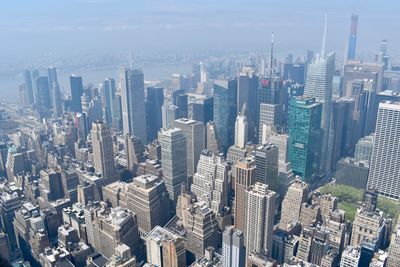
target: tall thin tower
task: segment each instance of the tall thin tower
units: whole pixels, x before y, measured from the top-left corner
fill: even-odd
[[[354,14],[352,14],[351,18],[351,22],[350,33],[348,42],[347,61],[355,59],[356,49],[357,29],[358,25],[358,15]]]

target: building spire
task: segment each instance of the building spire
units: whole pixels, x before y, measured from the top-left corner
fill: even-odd
[[[324,57],[325,55],[326,42],[327,28],[327,13],[325,13],[325,22],[323,36],[322,42],[321,53],[321,57]]]
[[[272,31],[271,40],[271,44],[270,59],[270,77],[272,80],[273,72],[273,54],[274,38],[274,34]]]

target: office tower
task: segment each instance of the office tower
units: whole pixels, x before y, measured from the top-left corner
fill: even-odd
[[[256,166],[255,162],[253,158],[248,157],[248,158],[237,161],[233,169],[233,176],[235,184],[235,202],[234,206],[235,210],[234,214],[235,222],[235,228],[245,233],[245,221],[246,223],[245,210],[246,206],[245,203],[245,191],[251,186],[255,183],[255,176]]]
[[[345,223],[331,219],[333,220],[329,219],[324,221],[324,225],[329,232],[329,236],[330,246],[336,249],[340,252],[342,251],[344,246],[345,240],[346,229],[347,227]],[[338,210],[332,213],[334,216]]]
[[[14,181],[14,177],[23,172],[29,171],[31,170],[32,162],[36,160],[35,151],[33,150],[27,150],[18,148],[14,146],[13,146],[8,149],[7,161],[5,165],[8,180],[10,181]]]
[[[7,232],[8,243],[10,251],[10,258],[13,259],[18,256],[18,246],[17,242],[14,228],[13,223],[15,216],[16,211],[20,208],[23,200],[22,196],[19,196],[17,192],[3,192],[0,196],[0,207],[1,223],[3,231]]]
[[[78,173],[72,168],[61,168],[62,189],[63,189],[64,196],[70,199],[73,203],[77,201],[77,187],[80,183]]]
[[[217,128],[214,122],[212,121],[211,121],[206,124],[206,149],[214,153],[216,153],[220,152],[220,143],[218,138],[217,129]]]
[[[342,96],[342,76],[339,75],[341,74],[336,72],[334,76],[333,75],[332,88],[332,96],[333,100],[338,99]]]
[[[189,118],[202,122],[205,124],[209,122],[214,120],[214,109],[213,111],[214,103],[214,99],[212,96],[198,95],[190,94],[189,102],[188,117]],[[178,106],[178,114],[180,109]],[[191,97],[194,96],[196,97]]]
[[[246,225],[245,236],[247,258],[250,253],[253,252],[264,254],[270,256],[272,251],[273,230],[275,209],[276,192],[269,190],[268,185],[257,182],[245,190],[246,216]]]
[[[368,189],[364,191],[362,202],[362,207],[367,211],[372,212],[376,211],[378,199],[378,193],[376,190],[372,189]]]
[[[351,60],[355,60],[356,54],[356,49],[357,31],[358,19],[358,15],[352,13],[351,20],[350,34],[349,36],[347,54],[347,61]]]
[[[34,96],[33,83],[37,83],[36,82],[35,80],[32,80],[31,73],[29,70],[25,70],[23,76],[24,74],[24,80],[25,90],[27,102],[28,106],[29,105],[33,104],[35,99]]]
[[[186,153],[187,149],[186,144],[186,139],[185,135],[182,130],[177,128],[166,130],[162,130],[159,134],[159,138],[161,146],[162,167],[163,169],[164,179],[169,196],[172,202],[176,203],[178,196],[180,193],[182,183],[187,181],[187,160],[184,160],[187,158]]]
[[[165,186],[164,181],[160,180],[157,176],[151,175],[141,175],[133,179],[133,182],[128,184],[126,195],[126,207],[137,215],[140,236],[143,238],[156,226],[166,224],[169,218],[170,207],[168,199],[169,199]]]
[[[386,220],[383,216],[383,212],[373,211],[368,210],[363,207],[357,208],[357,210],[353,224],[352,231],[351,240],[350,244],[355,247],[361,246],[364,241],[373,242],[375,248],[379,248],[381,246],[385,230]]]
[[[248,105],[244,104],[241,111],[238,115],[236,119],[235,128],[235,146],[241,149],[244,149],[247,143],[248,139],[248,123],[246,114],[247,106]]]
[[[122,131],[123,126],[122,125],[122,109],[121,96],[116,94],[112,104],[112,123],[111,128],[120,131]]]
[[[279,181],[278,180],[278,147],[273,144],[267,144],[263,145],[257,146],[254,152],[255,162],[257,167],[255,173],[255,181],[261,183],[265,184],[269,186],[271,190],[277,190]]]
[[[378,112],[373,150],[367,187],[376,189],[380,194],[393,199],[400,199],[400,181],[398,178],[398,174],[400,170],[400,162],[397,155],[400,153],[400,147],[397,141],[400,134],[400,102],[394,102],[386,101],[380,103]]]
[[[371,135],[363,137],[364,138],[359,139],[357,143],[356,144],[354,156],[355,160],[363,161],[367,161],[370,164],[372,156],[373,147],[374,143],[374,136],[372,133]]]
[[[21,106],[27,106],[29,105],[28,102],[26,94],[26,91],[25,84],[21,84],[18,88],[19,94],[19,102]]]
[[[333,212],[338,209],[337,208],[339,199],[329,194],[324,194],[320,195],[318,194],[314,194],[316,195],[312,196],[315,200],[320,205],[321,209],[321,213],[322,221],[325,222],[332,217]]]
[[[176,119],[183,118],[188,118],[188,94],[185,93],[185,90],[177,90],[172,93],[172,103],[175,107],[176,105]]]
[[[130,134],[126,134],[125,137],[125,147],[127,162],[127,168],[134,173],[136,173],[137,168],[140,163],[145,161],[144,148],[139,138]]]
[[[77,112],[81,113],[82,111],[81,97],[83,94],[83,88],[82,77],[80,76],[71,75],[70,78],[71,99],[71,111],[73,112]]]
[[[90,243],[93,247],[107,258],[109,258],[114,254],[115,248],[119,245],[124,244],[129,247],[133,255],[138,255],[140,238],[138,228],[138,223],[136,215],[132,212],[128,210],[125,210],[120,207],[110,208],[102,207],[94,210],[93,217],[90,222],[93,233],[93,243]]]
[[[346,157],[348,158],[342,158],[338,163],[336,173],[336,183],[350,186],[361,189],[366,189],[367,185],[369,169],[369,163],[366,161],[358,161],[353,158]]]
[[[299,84],[300,84],[304,85],[306,69],[306,64],[302,63],[285,63],[284,65],[283,78],[285,80],[291,80]]]
[[[227,267],[236,267],[245,266],[246,259],[245,258],[245,252],[243,232],[237,229],[232,226],[227,226],[224,231],[222,235],[222,266]]]
[[[322,105],[318,103],[312,98],[303,97],[301,98],[292,98],[290,101],[290,108],[288,124],[289,142],[289,159],[295,175],[299,175],[304,180],[308,180],[319,170],[320,162],[321,146],[319,145],[321,142],[321,121]]]
[[[237,79],[237,115],[240,112],[245,102],[247,106],[247,114],[244,114],[247,116],[249,125],[249,131],[248,135],[250,141],[255,142],[255,138],[256,134],[255,130],[254,130],[257,124],[256,118],[257,112],[257,92],[259,77],[255,74],[253,70],[248,71],[242,70],[242,71]]]
[[[282,105],[276,104],[272,104],[262,103],[260,104],[259,125],[259,136],[258,143],[262,144],[263,140],[263,130],[265,126],[265,125],[270,126],[271,126],[276,129],[278,129],[282,127],[283,119],[282,117],[283,113],[282,109]]]
[[[37,108],[41,118],[49,116],[49,111],[51,108],[51,102],[50,89],[48,79],[46,76],[41,76],[36,79],[37,92],[37,102],[36,100]]]
[[[332,169],[335,169],[338,161],[342,158],[352,153],[354,144],[353,139],[353,134],[356,129],[352,114],[354,110],[355,103],[354,99],[339,98],[333,101],[332,106],[332,124],[331,128],[334,134],[332,140],[333,144],[336,144],[333,146],[331,162]]]
[[[315,264],[319,266],[321,265],[321,261],[329,246],[329,241],[328,236],[329,238],[329,233],[326,229],[322,228],[317,228],[314,233],[310,248],[311,251],[310,256],[310,263]]]
[[[144,84],[144,78],[142,70],[134,69],[124,69],[121,75],[121,82],[122,90],[121,96],[122,108],[123,130],[124,134],[130,133],[140,138],[144,144],[147,144],[147,131],[146,124],[145,107]]]
[[[50,95],[51,99],[53,115],[56,117],[60,116],[62,113],[62,98],[59,83],[58,84],[57,69],[54,67],[49,67],[48,70],[48,78],[50,91]]]
[[[163,106],[162,107],[162,126],[164,130],[168,130],[169,129],[174,128],[174,123],[177,116],[177,108],[175,105],[171,105],[169,102],[165,102]]]
[[[48,235],[46,228],[45,216],[38,207],[29,202],[25,202],[27,203],[22,204],[21,208],[15,212],[15,217],[13,223],[15,231],[15,235],[17,240],[18,246],[22,253],[23,258],[29,261],[32,265],[37,266],[39,259],[40,253],[44,252],[45,248],[50,246]]]
[[[277,261],[281,264],[288,263],[296,253],[299,242],[299,237],[295,235],[293,235],[286,231],[278,228],[274,231],[273,245],[272,246],[271,258]]]
[[[230,146],[234,143],[234,128],[237,110],[237,80],[217,80],[214,84],[213,90],[214,102],[214,121],[217,128],[218,136],[221,143],[222,150],[226,152]]]
[[[203,150],[198,163],[197,170],[193,177],[193,182],[191,186],[191,190],[196,196],[198,201],[202,201],[218,215],[223,214],[225,209],[228,205],[228,165],[224,161],[223,155],[217,155],[207,150]]]
[[[185,243],[183,239],[179,236],[175,234],[167,229],[159,226],[156,226],[145,238],[146,243],[147,259],[147,263],[154,266],[175,267],[186,267],[186,254]]]
[[[381,41],[380,48],[378,56],[378,63],[383,65],[384,70],[387,70],[389,66],[389,56],[387,53],[387,49],[388,41],[385,39]]]
[[[388,250],[387,267],[393,267],[400,266],[400,224],[398,221],[397,227],[391,237],[390,245]]]
[[[360,256],[361,256],[360,249],[356,247],[350,246],[349,246],[343,251],[342,256],[340,263],[340,267],[357,267],[359,266]]]
[[[62,186],[61,173],[57,171],[54,169],[49,169],[45,170],[41,170],[40,173],[40,181],[39,188],[41,197],[44,199],[46,205],[47,204],[51,201],[54,201],[60,199],[64,197],[63,187]]]
[[[93,123],[91,133],[93,152],[93,164],[96,172],[100,174],[107,182],[112,182],[118,179],[118,174],[114,163],[113,142],[112,137],[109,129],[105,123],[99,121]]]
[[[146,123],[148,128],[147,135],[148,133],[149,142],[157,138],[158,129],[162,128],[162,107],[164,103],[164,92],[163,88],[157,87],[147,87],[146,104],[146,118],[147,122]]]
[[[186,249],[194,255],[196,259],[200,259],[203,255],[206,248],[210,246],[216,248],[220,242],[221,235],[218,231],[218,223],[216,219],[215,213],[203,202],[196,202],[190,207],[185,210],[185,216],[187,220],[186,235],[187,239],[186,244]]]
[[[107,79],[103,81],[103,85],[104,103],[104,115],[105,121],[110,129],[112,126],[114,109],[113,108],[113,104],[115,97],[116,91],[115,80],[111,78],[107,78]]]
[[[316,103],[322,103],[321,122],[322,136],[318,139],[321,139],[319,146],[321,160],[319,169],[320,171],[319,175],[323,175],[330,172],[330,157],[332,150],[329,139],[330,138],[332,105],[332,84],[335,67],[335,54],[333,53],[326,55],[322,53],[322,55],[314,60],[311,64],[308,65],[304,95],[308,97],[314,98]]]
[[[280,225],[282,229],[286,230],[289,224],[299,221],[300,217],[300,213],[302,204],[306,200],[308,192],[308,185],[300,180],[297,176],[291,185],[290,185],[282,203],[282,207]]]
[[[186,140],[186,144],[187,152],[186,150],[187,162],[187,174],[190,178],[196,172],[197,168],[197,164],[199,160],[201,152],[205,147],[205,128],[203,123],[193,120],[183,118],[175,120],[174,125],[177,128],[181,129],[183,134],[185,135]]]

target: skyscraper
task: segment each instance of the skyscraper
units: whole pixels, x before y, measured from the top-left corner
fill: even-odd
[[[34,103],[34,95],[33,86],[33,82],[37,82],[36,81],[32,81],[31,73],[29,70],[25,70],[24,73],[24,78],[25,90],[27,102],[29,105]]]
[[[207,150],[211,151],[215,153],[219,152],[220,150],[220,143],[218,138],[217,129],[215,123],[212,121],[211,121],[206,124],[206,146]]]
[[[50,114],[51,104],[51,100],[49,82],[47,77],[45,76],[41,76],[36,79],[37,94],[37,100],[36,105],[37,103],[37,108],[41,118],[46,117],[48,117],[51,113]]]
[[[71,75],[70,78],[71,99],[71,111],[73,112],[77,112],[81,113],[82,112],[82,108],[81,97],[83,94],[83,88],[82,77],[80,76]]]
[[[174,127],[181,129],[186,139],[186,144],[187,152],[186,150],[187,162],[187,174],[190,178],[196,172],[197,168],[197,164],[199,160],[201,152],[205,147],[205,128],[203,123],[194,120],[183,118],[174,121]]]
[[[109,127],[112,127],[113,115],[113,104],[115,97],[116,89],[115,84],[115,80],[111,78],[107,78],[107,79],[103,81],[104,103],[104,113],[105,121]]]
[[[247,143],[248,139],[248,125],[246,113],[246,104],[244,104],[242,109],[240,113],[238,115],[236,119],[235,128],[235,146],[236,146],[241,149],[244,149]]]
[[[302,203],[306,200],[307,196],[308,185],[302,181],[297,177],[290,186],[283,200],[282,204],[282,208],[280,224],[281,228],[285,230],[288,224],[294,222],[299,221]]]
[[[225,209],[228,205],[228,165],[225,163],[222,155],[216,155],[209,151],[203,150],[201,154],[196,173],[193,178],[193,182],[191,186],[191,191],[197,196],[197,200],[205,202],[216,214],[223,214]]]
[[[352,13],[351,20],[350,34],[349,36],[347,54],[347,61],[351,60],[355,60],[356,52],[356,45],[357,33],[358,19],[358,15]]]
[[[304,180],[309,179],[319,169],[321,148],[319,144],[321,141],[321,131],[320,127],[321,123],[321,113],[322,105],[318,103],[317,104],[313,98],[292,98],[290,102],[290,109],[288,122],[289,142],[289,161],[291,162],[294,174],[299,176]]]
[[[257,167],[255,173],[255,181],[261,183],[269,185],[270,189],[277,191],[279,186],[278,175],[278,162],[279,158],[278,153],[278,147],[273,144],[266,144],[257,146],[254,152],[255,163]]]
[[[124,134],[130,133],[140,138],[144,144],[147,144],[147,132],[145,110],[144,82],[144,76],[142,70],[134,69],[124,69],[121,75],[121,81],[122,91],[121,96],[122,104],[122,108],[123,130]]]
[[[235,227],[244,233],[245,231],[246,220],[245,213],[246,206],[245,201],[245,191],[251,186],[255,183],[255,173],[256,167],[255,162],[253,158],[250,157],[236,162],[233,169],[233,176],[235,183],[235,204],[234,206],[235,210],[234,214],[235,222]]]
[[[93,123],[92,126],[91,134],[93,150],[93,160],[95,171],[101,174],[104,179],[108,182],[112,182],[118,179],[118,176],[114,161],[113,143],[110,131],[106,124],[98,121]]]
[[[234,143],[234,128],[237,110],[237,80],[217,80],[214,84],[213,90],[214,102],[214,121],[217,128],[219,140],[220,140],[222,149],[226,152],[230,146]]]
[[[148,131],[147,131],[149,142],[157,138],[158,129],[162,128],[162,107],[164,103],[164,92],[163,88],[159,87],[147,87],[146,104],[146,116]]]
[[[177,199],[181,191],[181,184],[187,181],[187,173],[186,138],[182,130],[177,128],[166,130],[162,130],[159,134],[159,138],[161,146],[161,150],[162,164],[164,179],[168,193],[169,193],[170,200],[176,204]]]
[[[274,222],[275,206],[276,193],[268,189],[268,185],[257,182],[245,191],[246,201],[246,228],[245,232],[246,256],[253,252],[268,255],[270,255],[272,251],[273,229]]]
[[[397,178],[400,171],[400,145],[398,141],[400,137],[400,102],[383,101],[379,105],[376,125],[375,138],[373,148],[367,187],[376,189],[380,194],[390,198],[400,199],[400,180]]]
[[[315,98],[315,101],[322,104],[321,129],[323,129],[320,146],[321,154],[320,171],[320,175],[323,175],[330,171],[330,157],[332,148],[330,146],[329,137],[330,139],[332,104],[332,84],[335,67],[335,53],[325,55],[325,53],[321,53],[321,56],[315,59],[312,63],[308,65],[307,70],[306,83],[305,85],[304,96]]]
[[[238,267],[245,266],[246,259],[245,258],[245,252],[243,232],[237,229],[232,226],[227,226],[224,231],[222,235],[222,266],[227,267]]]

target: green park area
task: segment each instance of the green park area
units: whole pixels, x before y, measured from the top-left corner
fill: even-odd
[[[318,189],[322,193],[326,193],[339,198],[338,208],[344,210],[346,213],[346,217],[348,221],[353,222],[355,217],[356,211],[360,204],[363,196],[364,190],[354,188],[349,186],[333,184],[328,184]],[[378,198],[378,208],[386,214],[393,218],[396,221],[400,213],[400,202],[380,196]]]

